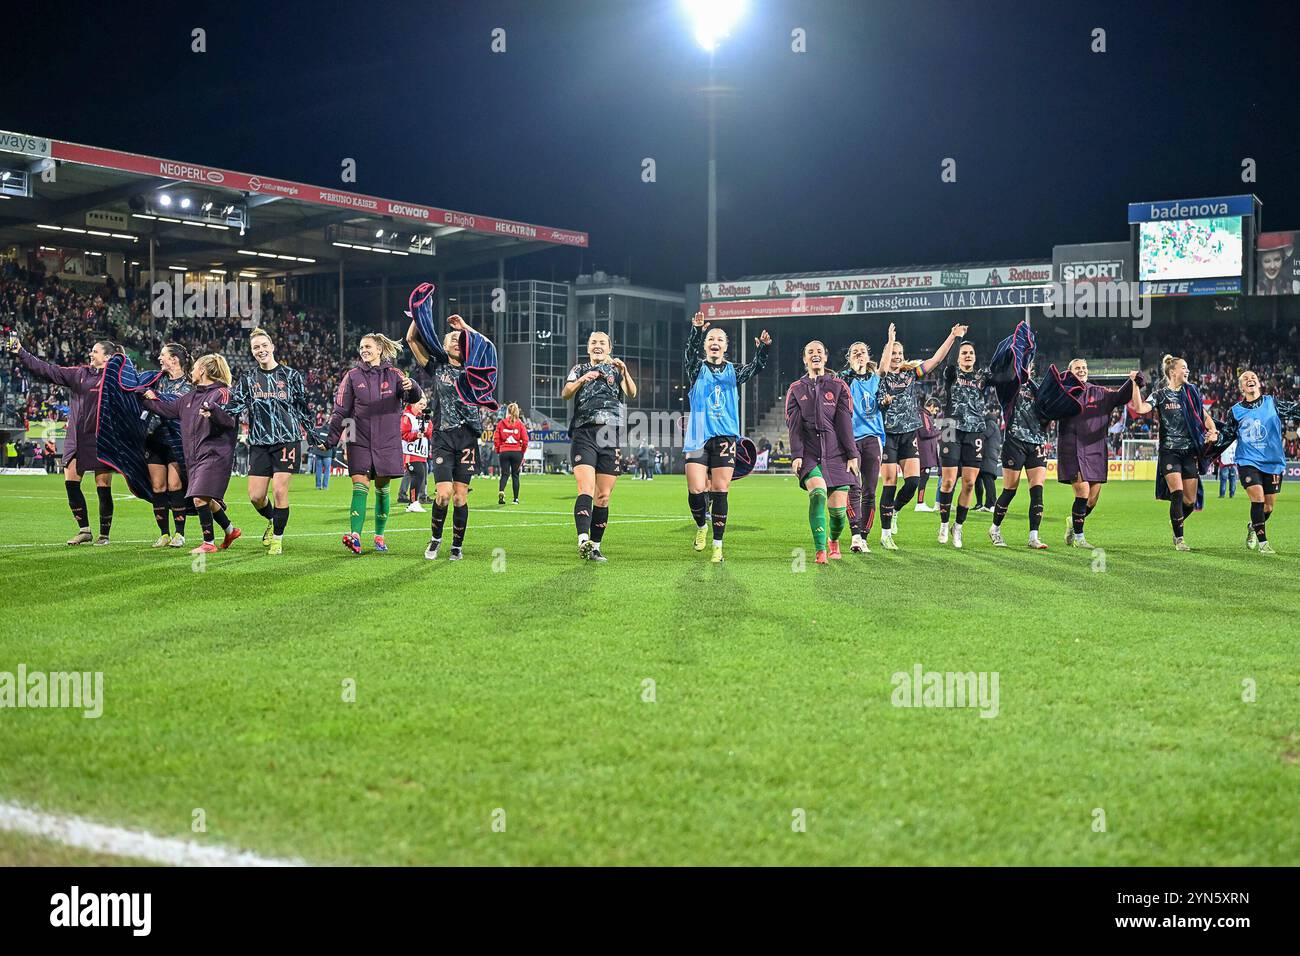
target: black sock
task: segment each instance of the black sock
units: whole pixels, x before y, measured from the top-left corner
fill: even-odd
[[[452,545],[453,549],[461,548],[467,527],[469,510],[467,503],[460,505],[454,505],[452,510],[453,520],[453,530]]]
[[[1075,535],[1082,535],[1084,530],[1084,524],[1089,510],[1086,497],[1076,497],[1071,510],[1071,516],[1073,531]]]
[[[1273,512],[1271,509],[1267,509],[1267,506],[1265,505],[1266,509],[1264,513],[1264,520],[1266,524]]]
[[[172,512],[172,518],[176,533],[183,537],[185,532],[187,514],[189,507],[181,489],[170,492],[170,504]]]
[[[594,506],[591,515],[591,540],[597,547],[601,543],[608,524],[609,506]],[[715,505],[718,495],[714,493]]]
[[[282,536],[286,528],[289,515],[289,506],[281,508],[277,507],[273,508],[273,534],[276,536]]]
[[[161,534],[166,535],[169,533],[169,522],[167,502],[169,497],[167,491],[154,493],[154,503],[153,512],[156,522]]]
[[[592,496],[579,494],[576,499],[574,507],[574,517],[578,535],[590,535],[591,530],[593,501]]]
[[[896,487],[892,485],[883,485],[880,504],[881,531],[892,531],[892,522],[894,511],[894,503]]]
[[[969,506],[964,506],[959,503],[956,509],[956,518],[955,523],[959,526],[964,525],[969,512]]]
[[[940,490],[937,495],[937,499],[941,522],[946,524],[950,520],[951,512],[951,507],[954,491],[951,489],[947,491]]]
[[[104,487],[96,486],[99,508],[99,532],[101,537],[108,537],[110,533],[114,510],[114,505],[111,487]]]
[[[928,482],[929,475],[922,475],[920,478],[916,497],[918,503],[924,503],[925,497],[925,492]]]
[[[697,527],[702,527],[706,524],[705,513],[705,493],[688,493],[688,498],[689,508]]]
[[[1173,533],[1176,538],[1183,538],[1184,528],[1184,518],[1183,501],[1180,492],[1175,492],[1170,500],[1169,511],[1171,524],[1173,529]]]
[[[901,492],[896,490],[893,506],[893,510],[895,514],[899,513],[911,500],[919,484],[919,478],[915,476],[905,478]]]
[[[212,515],[210,509],[205,506],[199,510],[198,516],[202,527],[203,540],[209,543],[213,542],[214,538]]]
[[[89,526],[87,508],[87,503],[79,482],[65,480],[65,488],[70,508],[80,530],[89,531]]]
[[[1095,507],[1095,505],[1091,504],[1087,504],[1085,507],[1085,517],[1091,514]]]
[[[1004,488],[997,500],[994,511],[993,526],[996,528],[1000,526],[1009,508],[1009,506],[1016,494],[1016,489]],[[1032,514],[1032,503],[1033,497],[1031,488],[1031,516]]]
[[[437,504],[436,499],[432,510],[431,527],[431,537],[436,540],[441,540],[444,526],[448,511],[448,504]]]
[[[1190,503],[1184,500],[1183,504],[1184,516],[1184,522],[1195,513],[1196,502],[1194,498]]]
[[[1251,502],[1250,510],[1252,526],[1255,532],[1257,539],[1262,542],[1267,540],[1266,533],[1266,529],[1267,513],[1263,502]]]
[[[224,507],[212,513],[213,521],[227,533],[230,529],[231,525]]]
[[[713,540],[720,543],[724,537],[728,511],[728,492],[714,492],[713,497],[712,522],[713,526]]]
[[[1043,486],[1031,486],[1030,493],[1029,525],[1031,533],[1039,530],[1044,509],[1043,499],[1044,493]]]
[[[863,534],[863,494],[861,483],[851,486],[849,490],[849,507],[850,528],[852,535],[857,536]]]
[[[266,520],[271,521],[274,519],[274,508],[269,497],[259,505],[257,502],[251,502],[256,511]]]

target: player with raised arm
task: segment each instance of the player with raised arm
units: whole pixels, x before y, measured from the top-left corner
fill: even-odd
[[[902,343],[897,342],[895,325],[890,323],[886,351],[882,353],[883,369],[881,376],[883,416],[886,438],[882,457],[881,544],[885,550],[899,550],[893,539],[893,520],[895,513],[902,510],[910,500],[919,482],[920,465],[917,433],[922,424],[919,380],[930,373],[942,363],[954,343],[966,335],[967,325],[955,325],[948,336],[931,357],[921,362],[910,362],[905,359]],[[901,492],[895,492],[900,473],[905,481]]]
[[[1201,430],[1211,444],[1218,437],[1215,423],[1201,405],[1199,391],[1188,384],[1188,365],[1182,358],[1167,354],[1162,361],[1163,382],[1144,400],[1136,386],[1130,407],[1137,416],[1156,412],[1159,428],[1159,448],[1157,470],[1157,495],[1160,496],[1160,481],[1166,486],[1175,550],[1191,551],[1184,538],[1185,520],[1195,509],[1200,472]]]
[[[806,344],[803,351],[805,374],[791,385],[786,395],[785,412],[791,447],[792,469],[809,496],[808,521],[814,544],[815,564],[826,564],[828,559],[841,559],[838,538],[846,524],[850,489],[860,481],[859,460],[853,425],[853,401],[848,384],[827,370],[827,350],[822,342],[815,340]]]
[[[1058,482],[1072,485],[1075,497],[1064,539],[1067,545],[1091,550],[1092,546],[1084,536],[1084,523],[1098,503],[1101,487],[1108,480],[1108,461],[1106,440],[1111,410],[1127,403],[1135,393],[1137,372],[1130,372],[1129,380],[1114,390],[1088,382],[1088,367],[1086,359],[1076,358],[1069,363],[1068,370],[1081,385],[1078,400],[1081,409],[1078,414],[1060,420],[1058,430],[1058,455],[1057,478]]]
[[[88,364],[79,366],[59,366],[45,361],[26,351],[16,335],[9,340],[9,349],[28,372],[39,378],[68,389],[71,394],[63,456],[65,488],[70,508],[79,530],[66,544],[77,545],[93,541],[95,546],[109,545],[114,509],[112,490],[112,471],[99,461],[97,449],[98,405],[105,367],[110,356],[121,349],[110,341],[95,342],[88,355]],[[86,472],[93,472],[99,507],[99,537],[92,536],[89,523],[87,503],[81,488],[81,479]]]
[[[610,497],[618,476],[614,452],[620,445],[619,432],[623,424],[623,398],[635,398],[637,388],[623,360],[612,357],[610,338],[605,332],[592,331],[587,342],[588,360],[572,368],[561,393],[562,399],[575,401],[570,423],[572,469],[579,490],[574,509],[579,554],[584,559],[600,562],[607,561],[601,550],[601,543],[608,524]]]
[[[1247,526],[1246,546],[1265,555],[1276,554],[1268,540],[1266,525],[1274,510],[1276,499],[1282,488],[1282,477],[1286,464],[1283,421],[1300,419],[1300,402],[1279,400],[1263,393],[1259,377],[1254,371],[1245,370],[1237,377],[1243,400],[1233,405],[1215,444],[1218,450],[1226,448],[1235,440],[1237,444],[1236,461],[1242,485],[1250,501],[1250,521]]]
[[[302,432],[315,441],[314,422],[307,405],[305,382],[301,373],[276,361],[274,342],[266,331],[257,327],[250,332],[249,347],[258,368],[245,371],[234,385],[226,410],[235,420],[247,413],[249,428],[248,496],[254,509],[268,521],[261,540],[271,556],[283,554],[282,540],[289,514],[289,490],[292,477],[298,470],[298,456]]]
[[[862,482],[850,489],[851,532],[851,551],[855,553],[869,553],[868,537],[875,518],[875,495],[881,467],[882,446],[885,438],[882,413],[879,401],[880,378],[877,365],[871,358],[869,347],[859,340],[848,347],[848,366],[841,374],[841,378],[848,384],[853,404],[853,429]]]
[[[1001,525],[1017,492],[1022,470],[1028,478],[1030,499],[1028,547],[1035,550],[1047,550],[1047,544],[1041,540],[1039,532],[1044,511],[1044,486],[1047,468],[1044,450],[1049,422],[1036,413],[1035,403],[1038,387],[1032,380],[1034,368],[1031,364],[1028,374],[1030,380],[1020,387],[1015,396],[1011,418],[1004,425],[1005,438],[1002,449],[1003,489],[995,504],[993,521],[988,532],[991,542],[998,547],[1007,546],[1001,534]]]
[[[728,515],[728,494],[740,438],[738,388],[765,368],[771,337],[765,330],[755,341],[755,358],[739,368],[726,359],[728,336],[721,328],[710,328],[701,311],[694,315],[685,348],[685,377],[690,406],[690,412],[684,440],[685,468],[688,490],[688,504],[697,528],[694,539],[694,550],[703,552],[707,539],[706,506],[711,506],[712,538],[712,563],[723,562],[723,541]]]
[[[986,393],[993,383],[988,368],[976,368],[976,350],[973,342],[963,340],[958,347],[956,364],[945,367],[942,377],[944,393],[940,448],[941,479],[938,501],[940,524],[937,541],[946,545],[950,537],[954,548],[961,549],[963,545],[962,529],[969,511],[976,482],[979,478],[984,451]],[[958,496],[955,521],[950,524],[953,493],[960,472],[961,487]]]

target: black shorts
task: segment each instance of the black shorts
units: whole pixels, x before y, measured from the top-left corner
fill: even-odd
[[[270,477],[274,474],[285,473],[293,473],[297,472],[299,444],[295,442],[270,445],[251,445],[249,449],[248,473],[250,477]]]
[[[1158,474],[1165,475],[1180,474],[1182,478],[1187,479],[1199,478],[1200,473],[1199,462],[1196,452],[1191,449],[1183,450],[1161,449],[1158,456]]]
[[[686,454],[686,464],[702,464],[711,470],[715,468],[734,468],[737,442],[737,438],[732,436],[710,438],[706,441],[703,447]]]
[[[145,439],[145,459],[147,464],[166,465],[170,463],[180,463],[165,435],[164,426],[161,426]]]
[[[1282,485],[1282,475],[1265,473],[1253,466],[1247,465],[1237,465],[1239,478],[1243,487],[1247,488],[1258,485],[1262,487],[1266,495],[1275,495],[1280,493]]]
[[[905,460],[920,457],[917,435],[917,430],[901,433],[887,433],[882,454],[882,463],[891,464],[897,464]]]
[[[580,426],[572,430],[570,451],[572,468],[585,465],[594,467],[598,474],[609,475],[618,475],[618,470],[615,464],[615,450],[613,446],[605,446],[600,443],[600,432],[609,426],[589,424]]]
[[[941,440],[939,446],[940,464],[945,468],[980,468],[983,455],[984,437],[982,432],[956,431],[954,441]]]
[[[435,484],[450,482],[469,484],[476,470],[479,434],[475,429],[463,425],[452,428],[440,430],[434,433],[431,446],[429,463],[435,478]]]
[[[1002,451],[1002,465],[1004,469],[1017,473],[1023,469],[1046,468],[1046,461],[1043,445],[1025,443],[1009,434],[1005,438]]]

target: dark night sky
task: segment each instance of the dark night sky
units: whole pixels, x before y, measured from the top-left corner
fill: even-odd
[[[1264,202],[1264,228],[1300,228],[1296,83],[1300,9],[1290,3],[751,2],[749,14],[717,54],[719,80],[732,88],[719,124],[721,276],[1018,257],[1049,258],[1053,243],[1124,239],[1127,201],[1256,192]],[[708,57],[696,47],[676,0],[386,3],[232,3],[61,4],[47,16],[28,3],[0,37],[4,90],[0,128],[339,187],[340,159],[358,160],[356,191],[590,232],[584,267],[632,274],[638,282],[674,288],[705,277],[706,126],[700,93]],[[578,269],[578,252],[564,250],[522,259],[518,274],[569,279]],[[207,29],[208,53],[190,53],[190,29]],[[958,182],[940,183],[940,160],[956,158]],[[1092,28],[1106,29],[1108,53],[1089,52]],[[1242,158],[1258,161],[1258,183],[1242,184]],[[790,30],[806,29],[808,52],[791,53]],[[507,53],[490,52],[492,28],[507,30]],[[657,183],[641,182],[642,157],[656,159]]]

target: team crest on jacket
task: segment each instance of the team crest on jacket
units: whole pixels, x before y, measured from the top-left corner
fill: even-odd
[[[440,456],[435,459],[435,463],[440,465],[444,463],[444,457]]]
[[[834,393],[828,390],[824,393],[825,395],[825,399],[829,402],[833,402],[835,399]]]

